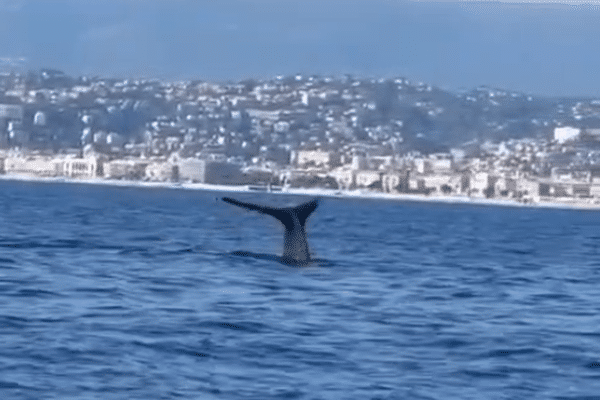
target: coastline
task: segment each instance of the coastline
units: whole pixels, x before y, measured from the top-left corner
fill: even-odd
[[[261,193],[338,198],[385,200],[408,202],[418,202],[485,206],[531,208],[544,208],[578,210],[600,211],[600,204],[590,203],[583,199],[571,198],[564,198],[564,201],[544,201],[524,203],[515,200],[476,198],[458,195],[448,196],[374,192],[360,189],[345,191],[321,188],[289,188],[278,191],[268,191],[252,190],[246,185],[239,186],[198,183],[179,183],[105,179],[101,178],[89,179],[83,179],[63,177],[36,177],[24,175],[10,174],[12,175],[0,175],[0,181],[8,181],[100,185],[122,187],[177,189],[225,192]]]

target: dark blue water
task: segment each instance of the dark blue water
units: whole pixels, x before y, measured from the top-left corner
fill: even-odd
[[[441,205],[364,200],[324,199],[309,221],[309,240],[316,256],[327,261],[305,268],[295,268],[267,260],[232,256],[237,249],[275,255],[281,251],[282,229],[275,220],[216,201],[217,192],[0,182],[0,398],[5,399],[478,399],[599,399],[600,383],[600,212]],[[238,198],[272,204],[296,204],[305,199],[299,197],[232,194]]]

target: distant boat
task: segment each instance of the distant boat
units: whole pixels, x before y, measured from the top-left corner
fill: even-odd
[[[282,186],[264,185],[248,185],[248,189],[252,191],[274,192],[278,192],[282,191]]]

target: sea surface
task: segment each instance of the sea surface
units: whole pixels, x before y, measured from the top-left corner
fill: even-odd
[[[271,205],[295,205],[308,199],[296,196],[61,184],[0,182],[0,399],[553,399],[600,399],[600,212],[569,210],[439,204],[377,200],[324,198],[308,222],[310,248],[321,261],[300,269],[271,260],[232,255],[240,249],[273,256],[281,253],[283,229],[275,219],[240,209],[218,200],[224,195]]]

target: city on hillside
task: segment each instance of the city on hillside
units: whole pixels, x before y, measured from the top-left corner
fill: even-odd
[[[332,77],[298,75],[227,83],[196,81],[165,82],[157,79],[112,79],[96,77],[73,78],[57,70],[0,73],[0,173],[11,176],[56,177],[241,185],[256,189],[321,188],[396,193],[502,199],[528,202],[577,200],[600,205],[600,99],[550,98],[485,87],[455,93],[402,77],[380,79],[350,76]]]

